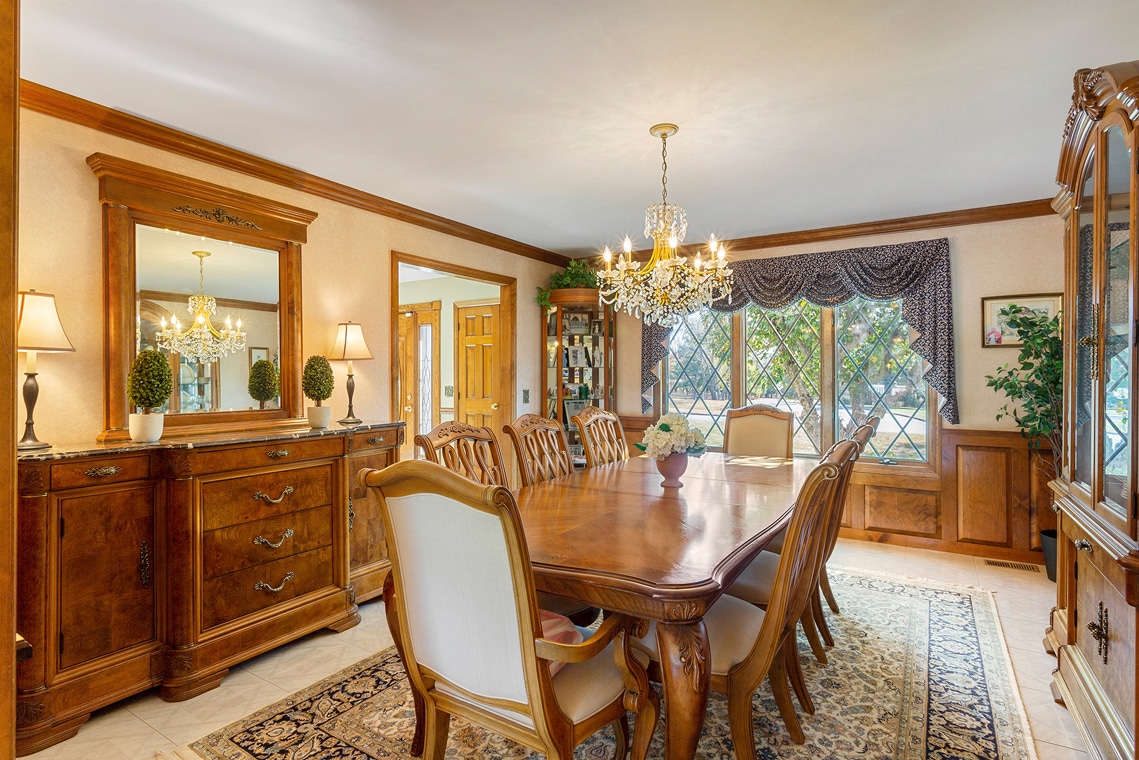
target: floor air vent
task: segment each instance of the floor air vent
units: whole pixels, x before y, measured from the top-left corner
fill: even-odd
[[[1032,564],[1004,561],[999,560],[985,559],[985,563],[990,566],[1000,567],[1033,572],[1040,572],[1041,566]]]

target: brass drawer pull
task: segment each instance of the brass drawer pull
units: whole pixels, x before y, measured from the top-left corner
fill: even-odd
[[[117,466],[101,466],[87,469],[84,474],[89,477],[98,478],[112,476],[120,472],[121,468]]]
[[[265,500],[272,504],[279,504],[287,496],[294,492],[293,486],[286,486],[283,491],[280,497],[274,499],[268,495],[260,491],[255,492],[252,497],[254,500]]]
[[[382,444],[386,442],[384,436],[372,436],[367,439],[367,443],[374,445]]]
[[[1086,539],[1076,539],[1073,544],[1076,549],[1090,553],[1093,547],[1092,543]]]
[[[280,540],[274,543],[260,535],[254,538],[251,542],[255,545],[263,545],[271,549],[279,549],[286,539],[291,538],[294,534],[293,529],[289,528],[284,531],[284,532]]]
[[[280,585],[276,587],[274,587],[263,581],[258,581],[253,587],[255,591],[265,590],[271,593],[278,593],[283,590],[287,582],[291,581],[295,576],[291,570],[284,577]]]
[[[1104,607],[1101,601],[1099,607],[1098,622],[1088,622],[1087,627],[1093,637],[1097,642],[1097,654],[1101,656],[1104,664],[1108,664],[1109,628],[1109,617],[1108,612]]]
[[[291,450],[285,449],[280,449],[278,450],[273,450],[266,453],[269,458],[281,458],[289,456]]]

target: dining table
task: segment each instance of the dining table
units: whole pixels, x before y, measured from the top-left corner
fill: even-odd
[[[787,524],[801,485],[818,462],[810,459],[783,459],[707,452],[701,458],[690,457],[680,488],[664,487],[654,460],[643,456],[577,471],[570,475],[518,489],[516,495],[538,590],[593,604],[605,610],[654,621],[661,666],[665,716],[665,757],[671,760],[689,760],[695,756],[709,693],[711,657],[703,616],[740,573]]]
[[[654,460],[641,456],[591,468],[515,490],[537,589],[655,623],[666,719],[664,753],[667,760],[690,760],[695,756],[709,693],[711,657],[703,616],[740,573],[787,524],[801,486],[818,462],[810,459],[786,459],[707,452],[700,458],[690,457],[680,488],[664,486]],[[413,691],[417,720],[411,753],[420,755],[423,745],[422,698]],[[383,587],[390,630],[398,631],[390,574]]]

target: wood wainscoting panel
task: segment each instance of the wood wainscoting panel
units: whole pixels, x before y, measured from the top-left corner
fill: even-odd
[[[1010,503],[1009,472],[1011,468],[1011,452],[1007,448],[959,446],[957,448],[957,493],[960,503],[969,505],[969,509],[959,509],[957,513],[957,526],[958,540],[1007,546],[1009,542],[1008,516]]]
[[[867,485],[862,492],[866,530],[936,538],[940,538],[940,493],[927,491]]]

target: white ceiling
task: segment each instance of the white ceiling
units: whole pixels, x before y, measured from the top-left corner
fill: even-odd
[[[671,120],[682,128],[669,145],[669,199],[688,208],[690,242],[800,230],[1050,197],[1074,70],[1138,58],[1139,3],[1134,0],[888,0],[783,2],[694,0],[384,0],[25,0],[21,5],[21,75],[27,79],[510,238],[571,255],[589,254],[629,233],[639,242],[645,205],[660,200],[660,144],[647,133],[651,124]]]

